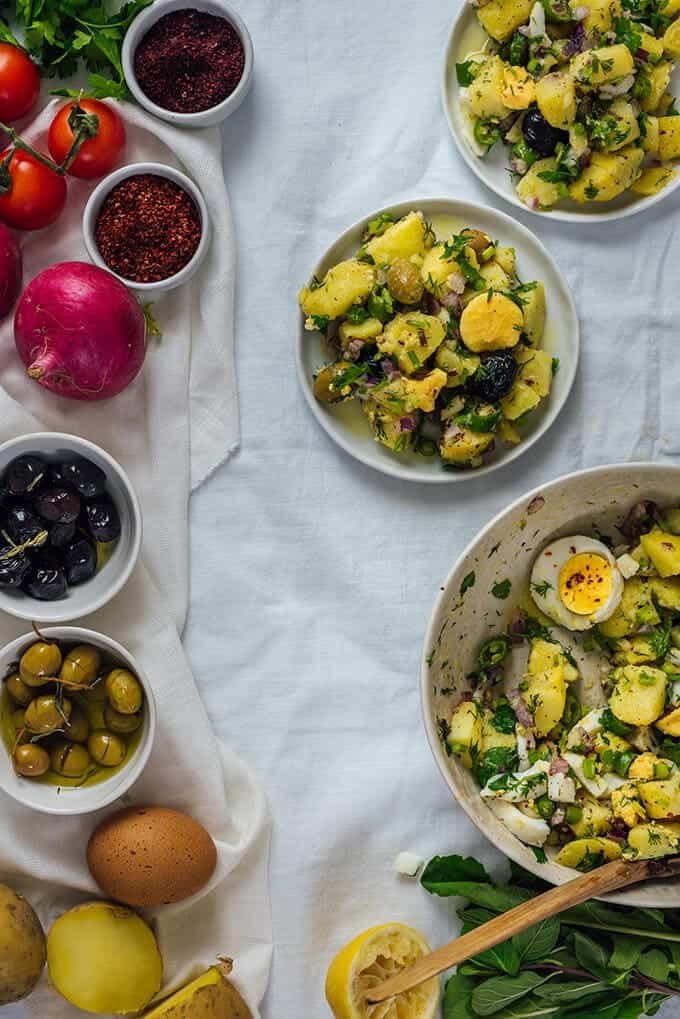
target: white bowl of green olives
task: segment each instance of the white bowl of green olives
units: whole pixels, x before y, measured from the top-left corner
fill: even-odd
[[[139,665],[125,648],[104,634],[78,627],[53,627],[23,635],[0,650],[0,787],[15,800],[32,809],[51,814],[72,815],[97,811],[121,797],[140,776],[150,756],[156,728],[156,708],[150,684]]]
[[[127,581],[138,559],[142,535],[141,514],[137,498],[125,471],[105,450],[78,436],[63,433],[47,432],[25,435],[0,445],[0,609],[16,617],[46,623],[62,623],[95,612],[113,598]]]

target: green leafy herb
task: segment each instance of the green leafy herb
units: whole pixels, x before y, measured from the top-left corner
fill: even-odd
[[[506,634],[501,634],[485,641],[481,646],[478,652],[478,662],[483,669],[500,664],[508,655],[512,647],[512,643],[510,637]]]
[[[535,593],[541,597],[546,597],[549,590],[554,590],[553,585],[546,580],[539,583],[531,583],[531,588]]]
[[[368,372],[368,365],[364,364],[353,364],[334,375],[330,387],[336,392],[342,391],[345,387],[353,385]]]
[[[640,48],[642,41],[642,34],[634,22],[626,18],[616,17],[614,20],[614,30],[616,34],[616,41],[627,46],[631,53],[635,56]]]
[[[590,200],[594,200],[599,193],[599,189],[595,186],[589,183],[584,190],[585,196]]]
[[[470,60],[460,63],[456,63],[456,75],[458,84],[465,89],[470,86],[479,72],[481,65],[478,61]]]
[[[367,320],[370,316],[367,308],[360,305],[354,305],[346,312],[346,321],[352,324],[360,324]]]
[[[493,596],[504,601],[509,596],[511,589],[511,581],[507,578],[496,583],[492,586],[491,592]]]
[[[472,571],[466,575],[463,580],[460,589],[460,596],[464,595],[469,589],[473,587],[476,581],[476,576],[474,571]]]
[[[512,747],[493,747],[488,750],[473,763],[473,773],[480,786],[484,787],[494,776],[516,771],[519,762],[516,750]]]
[[[320,332],[324,334],[326,333],[330,320],[330,317],[326,315],[312,315],[311,318],[313,322],[316,329]]]
[[[514,732],[517,720],[515,712],[510,703],[505,699],[501,699],[497,705],[491,723],[496,730],[505,734],[510,734]]]
[[[369,221],[362,236],[362,241],[365,245],[372,237],[381,236],[394,222],[394,218],[392,214],[388,212],[383,212],[373,219]]]
[[[525,66],[529,55],[529,39],[516,30],[511,39],[509,46],[508,58],[511,65],[516,66]]]
[[[394,305],[392,297],[387,287],[383,286],[373,290],[368,299],[367,308],[370,316],[378,319],[382,322],[388,321],[394,314]]]

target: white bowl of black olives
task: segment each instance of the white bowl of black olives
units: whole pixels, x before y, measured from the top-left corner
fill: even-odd
[[[118,463],[100,447],[75,435],[49,432],[26,435],[0,445],[0,609],[18,618],[49,623],[63,622],[95,612],[116,595],[129,578],[139,554],[142,530],[139,504],[128,477]]]
[[[51,814],[74,815],[98,810],[122,796],[140,776],[150,756],[156,728],[156,709],[151,686],[139,664],[124,647],[103,634],[78,627],[53,627],[22,635],[0,651],[0,787],[14,799],[35,810]]]

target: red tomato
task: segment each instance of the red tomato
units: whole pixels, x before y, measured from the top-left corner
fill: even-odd
[[[83,142],[74,161],[67,172],[78,178],[91,179],[102,176],[111,171],[123,152],[126,139],[124,124],[120,116],[114,108],[98,100],[85,98],[80,101],[81,108],[88,113],[95,114],[99,119],[98,134],[93,138],[89,138]],[[70,149],[73,141],[73,133],[68,122],[69,115],[75,104],[72,102],[67,104],[57,113],[49,128],[48,145],[52,157],[58,164],[62,163]]]
[[[67,190],[66,179],[41,163],[30,154],[17,148],[12,156],[9,166],[9,172],[11,179],[11,187],[8,192],[0,193],[0,219],[17,229],[28,230],[40,229],[53,223],[61,213],[66,202]],[[7,151],[0,155],[0,162],[6,157]]]
[[[8,43],[0,43],[0,120],[6,122],[21,118],[30,111],[37,101],[40,90],[40,78],[38,68],[24,51]]]

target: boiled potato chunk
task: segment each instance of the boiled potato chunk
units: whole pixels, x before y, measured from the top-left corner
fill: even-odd
[[[654,596],[659,606],[680,612],[680,577],[665,578],[653,577],[649,582]]]
[[[467,352],[463,348],[459,348],[456,342],[452,340],[445,340],[436,351],[435,358],[435,365],[446,372],[452,385],[457,386],[461,385],[476,372],[481,362],[478,356]]]
[[[538,349],[526,348],[527,357],[522,359],[522,363],[519,374],[520,379],[531,388],[542,398],[548,396],[551,390],[553,373],[552,368],[552,357],[548,352]]]
[[[515,276],[516,266],[516,253],[514,247],[502,247],[500,246],[496,248],[494,257],[496,261],[507,274],[511,278]]]
[[[633,827],[643,821],[647,821],[647,815],[638,794],[638,787],[633,783],[629,783],[612,791],[611,798],[612,809],[615,817],[620,818],[629,827]]]
[[[621,44],[614,45],[588,50],[575,56],[571,61],[571,72],[577,80],[584,84],[597,86],[623,78],[632,73],[634,69],[634,62],[632,54],[626,45]]]
[[[585,29],[589,32],[594,29],[603,34],[612,29],[613,23],[613,15],[615,7],[613,0],[588,0],[584,4],[579,0],[570,0],[569,4],[572,10],[578,7],[584,7],[588,8],[590,12],[582,22]]]
[[[525,110],[535,101],[537,94],[537,85],[534,79],[524,67],[509,66],[505,68],[501,98],[505,107],[512,110]]]
[[[680,574],[680,536],[657,530],[641,536],[641,544],[644,551],[651,561],[661,577],[666,578]]]
[[[460,267],[457,261],[452,257],[446,257],[444,244],[440,242],[434,245],[425,255],[421,269],[421,275],[426,289],[435,295],[445,293],[451,289],[448,283],[449,277],[454,274],[460,274]]]
[[[490,0],[477,10],[477,15],[481,26],[491,38],[499,42],[503,42],[509,39],[515,30],[528,21],[534,0]]]
[[[405,377],[396,378],[383,388],[379,389],[372,394],[372,399],[388,411],[394,414],[409,414],[418,410],[426,412],[432,412],[437,398],[441,390],[447,384],[447,373],[435,367],[425,377],[416,379]]]
[[[605,636],[618,638],[634,633],[640,626],[647,625],[655,626],[661,621],[653,600],[653,589],[650,582],[645,577],[635,576],[625,581],[623,593],[620,603],[615,613],[607,620],[599,625],[599,629]]]
[[[383,323],[378,319],[372,318],[368,318],[360,323],[351,323],[346,321],[341,324],[339,330],[339,335],[342,347],[346,348],[349,343],[354,340],[368,341],[378,336],[383,331]]]
[[[676,116],[666,116],[658,118],[659,134],[659,156],[661,160],[670,160],[680,158],[680,118]]]
[[[680,60],[680,21],[676,21],[667,28],[661,41],[666,54],[674,60]]]
[[[576,180],[569,187],[569,196],[578,202],[596,201],[601,202],[611,200],[628,189],[636,177],[645,154],[643,149],[633,146],[627,146],[614,153],[593,152],[590,164]]]
[[[468,99],[471,111],[476,117],[484,119],[495,118],[502,118],[507,115],[508,110],[503,101],[505,65],[500,57],[494,56],[485,60],[468,89]]]
[[[327,316],[334,319],[346,313],[353,304],[362,302],[369,296],[376,282],[376,272],[369,264],[351,259],[338,264],[328,271],[321,285],[313,289],[305,287],[300,291],[299,301],[305,316]]]
[[[680,816],[680,777],[677,773],[668,779],[641,783],[638,788],[639,795],[649,817],[653,819],[670,819]]]
[[[677,175],[677,171],[667,167],[657,166],[645,169],[640,176],[631,186],[631,190],[637,194],[644,196],[651,196],[658,193],[665,188],[668,183]]]
[[[523,328],[524,317],[522,309],[513,301],[502,294],[494,293],[480,293],[465,307],[460,320],[460,330],[461,338],[466,347],[476,353],[509,348],[516,346]]]
[[[376,265],[381,266],[389,266],[396,260],[402,258],[410,260],[416,257],[423,258],[425,251],[425,224],[422,216],[415,212],[411,212],[391,226],[380,236],[374,238],[366,244],[366,250],[373,258]]]
[[[650,725],[660,718],[664,709],[667,679],[666,674],[660,669],[645,665],[627,665],[614,670],[613,676],[616,684],[612,693],[609,704],[612,711],[619,720],[635,726]]]
[[[582,815],[577,821],[569,825],[577,838],[587,838],[600,835],[608,831],[612,820],[612,812],[608,806],[591,798],[587,798],[581,803]]]
[[[523,308],[524,318],[524,331],[532,346],[537,346],[542,338],[545,325],[546,311],[545,289],[543,282],[536,282],[532,289],[524,294],[524,304]]]
[[[134,911],[118,905],[102,902],[90,902],[71,909],[56,920],[50,929],[47,940],[47,960],[50,979],[55,989],[69,1002],[79,1008],[92,1013],[123,1014],[142,1010],[160,990],[162,976],[162,960],[151,928]]]
[[[481,462],[482,454],[486,451],[493,441],[493,432],[483,433],[475,432],[453,423],[445,428],[439,441],[439,451],[442,459],[449,463],[460,466],[477,465]]]
[[[492,721],[494,714],[490,711],[486,710],[482,718],[481,729],[481,752],[483,755],[487,751],[494,748],[508,748],[515,749],[517,744],[515,733],[504,733],[495,728]]]
[[[647,115],[643,122],[644,124],[644,134],[642,135],[639,143],[647,154],[652,155],[657,155],[659,148],[659,119],[655,116]]]
[[[615,841],[602,837],[587,838],[577,839],[566,844],[556,856],[555,862],[563,866],[583,870],[590,870],[604,862],[616,859],[621,856],[621,847]]]
[[[549,124],[556,128],[566,130],[574,122],[576,115],[576,94],[574,77],[570,73],[557,71],[540,78],[536,85],[536,99],[540,111]]]
[[[638,859],[654,859],[680,852],[680,823],[652,823],[638,825],[631,829],[628,835],[628,845],[633,851],[630,855]]]
[[[31,993],[40,978],[45,962],[46,953],[44,933],[36,914],[28,902],[7,886],[0,884],[0,1006],[18,1001]]]
[[[465,767],[471,768],[473,758],[477,753],[481,743],[482,735],[482,726],[478,708],[474,702],[464,700],[453,712],[450,719],[450,730],[447,739],[448,746],[452,753],[458,757]]]
[[[139,1019],[253,1019],[251,1012],[234,985],[221,973],[219,968],[213,967],[176,992],[160,1004],[143,1014]]]
[[[395,358],[401,371],[409,375],[421,368],[423,364],[438,348],[445,336],[445,327],[439,318],[415,311],[397,314],[386,326],[383,333],[377,340],[377,345],[380,351]]]
[[[566,683],[565,668],[568,664],[559,645],[543,640],[537,640],[532,643],[526,677],[527,687],[522,696],[534,720],[536,735],[540,737],[548,735],[562,717],[566,701]]]
[[[673,67],[672,63],[668,61],[663,61],[646,71],[646,76],[649,81],[649,94],[640,100],[640,106],[644,112],[653,112],[658,108],[669,85]]]
[[[520,379],[516,380],[509,394],[500,401],[504,417],[510,421],[516,421],[537,407],[540,402],[540,395],[531,387]]]
[[[630,779],[641,780],[650,780],[654,778],[656,766],[661,763],[661,759],[656,755],[650,752],[644,752],[633,761],[629,769],[628,776]]]
[[[656,728],[665,734],[676,738],[680,738],[680,708],[676,708],[655,723]]]
[[[615,151],[636,140],[640,134],[640,130],[637,118],[637,113],[632,104],[624,99],[616,99],[609,109],[609,116],[615,118],[616,126],[611,139],[605,147],[606,151]]]
[[[541,179],[539,174],[554,171],[557,167],[557,160],[551,156],[536,161],[517,184],[517,193],[523,203],[533,209],[537,202],[539,208],[546,209],[556,204],[563,197],[563,191],[559,184]]]

